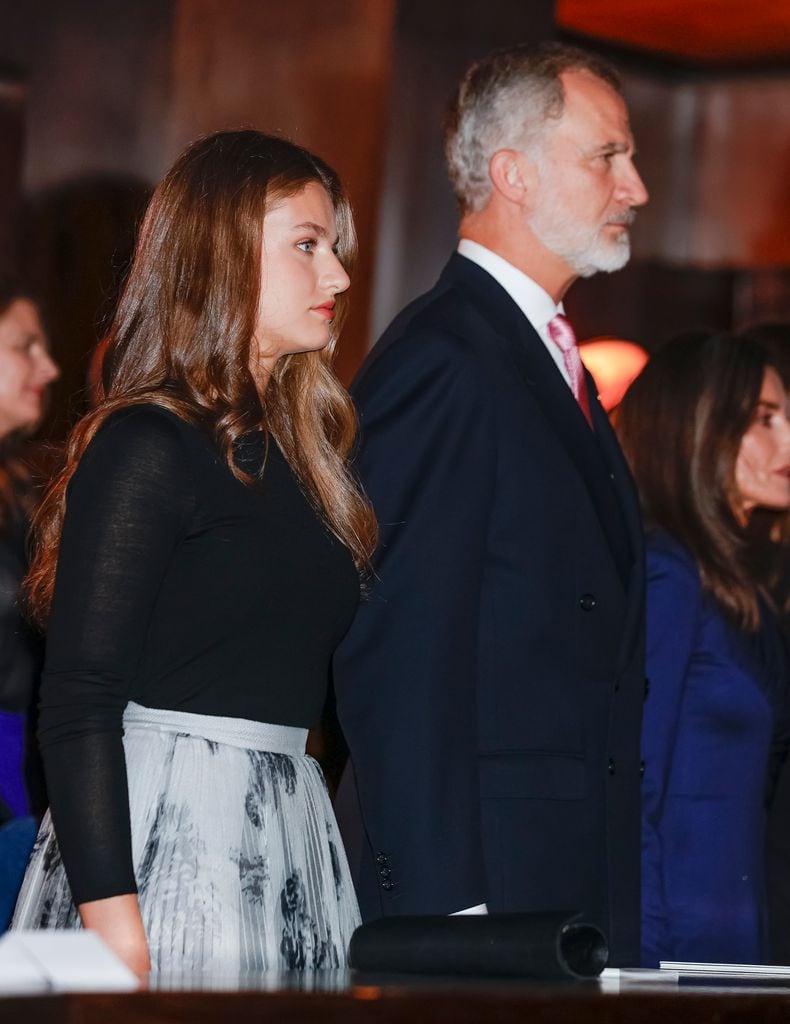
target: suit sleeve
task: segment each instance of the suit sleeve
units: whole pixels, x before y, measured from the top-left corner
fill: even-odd
[[[644,707],[642,731],[642,753],[645,765],[642,794],[642,966],[657,966],[660,959],[667,959],[672,948],[671,923],[664,886],[662,817],[672,766],[674,748],[682,714],[687,674],[693,653],[701,602],[701,586],[695,565],[684,556],[648,548],[647,559],[647,672],[651,688]]]
[[[386,858],[387,884],[382,887],[383,913],[450,913],[485,903],[477,756],[476,690],[478,609],[496,466],[492,440],[494,395],[482,382],[475,358],[460,339],[427,332],[408,335],[370,367],[355,392],[363,431],[358,469],[379,518],[381,541],[374,584],[334,662],[339,716],[350,748],[365,831],[373,853]]]

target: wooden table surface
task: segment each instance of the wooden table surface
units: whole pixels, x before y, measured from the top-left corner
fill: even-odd
[[[0,1024],[194,1024],[249,1021],[283,1024],[314,1021],[323,1024],[469,1024],[476,1022],[492,1024],[610,1024],[750,1024],[790,1022],[790,988],[716,988],[628,985],[617,991],[602,989],[597,983],[552,985],[515,981],[407,978],[368,978],[328,973],[318,981],[295,978],[205,981],[177,979],[163,984],[161,990],[119,994],[76,994],[9,996],[0,999]]]

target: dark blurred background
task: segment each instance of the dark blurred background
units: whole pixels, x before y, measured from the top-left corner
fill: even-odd
[[[639,151],[638,164],[652,197],[633,230],[634,258],[626,271],[577,283],[566,303],[581,338],[605,334],[631,339],[650,350],[674,333],[694,326],[739,327],[760,321],[790,319],[790,3],[786,0],[703,0],[421,0],[142,0],[114,5],[91,0],[0,0],[0,264],[28,275],[45,301],[57,360],[63,369],[46,432],[59,437],[84,406],[84,381],[89,355],[111,314],[146,197],[185,143],[210,130],[243,125],[281,131],[318,152],[339,170],[351,193],[357,215],[362,255],[353,285],[353,310],[339,357],[340,374],[348,381],[374,337],[404,302],[434,281],[455,241],[455,211],[444,171],[439,126],[442,110],[456,78],[470,59],[500,44],[558,38],[599,49],[622,69]]]

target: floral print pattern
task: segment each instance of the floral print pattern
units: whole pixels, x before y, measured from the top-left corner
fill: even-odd
[[[218,740],[211,717],[128,707],[124,721],[135,876],[154,972],[241,972],[267,970],[315,970],[346,966],[350,936],[359,922],[359,912],[339,834],[319,765],[303,753],[292,752],[294,735],[305,731],[239,721],[239,738],[226,736],[229,719],[222,719],[224,733]],[[17,928],[80,928],[49,814],[39,832],[12,925]],[[284,751],[252,749],[244,745],[257,729],[265,730],[266,740],[283,738]]]

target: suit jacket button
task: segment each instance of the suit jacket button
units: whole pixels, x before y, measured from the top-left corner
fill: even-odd
[[[643,778],[645,773],[645,761],[641,759],[640,764],[640,778]]]
[[[379,852],[376,856],[376,862],[381,865],[386,865],[388,860],[387,856],[383,852]]]
[[[579,604],[582,610],[586,611],[590,611],[594,609],[596,605],[596,599],[594,595],[589,593],[584,593],[579,600]]]
[[[609,758],[607,766],[608,773],[611,775],[615,775],[616,768],[614,759]]]
[[[389,878],[391,874],[390,869],[384,866],[379,868],[379,873],[380,877],[385,880]]]
[[[650,679],[646,677],[644,680],[644,699],[648,696],[650,689]]]
[[[388,892],[394,888],[394,884],[391,880],[386,880],[381,883],[382,889]]]

